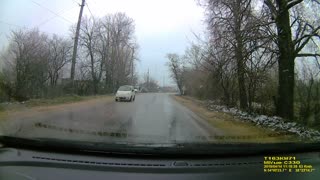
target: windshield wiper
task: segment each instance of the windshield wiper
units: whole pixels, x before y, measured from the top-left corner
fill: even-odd
[[[6,136],[0,136],[0,142],[4,148],[5,147],[40,150],[54,152],[86,153],[103,154],[116,154],[161,156],[205,156],[233,156],[256,155],[291,153],[304,152],[320,152],[320,143],[269,143],[263,144],[251,143],[225,144],[217,143],[219,144],[190,143],[168,144],[145,144],[115,143],[96,142],[78,141],[44,138],[25,138]]]

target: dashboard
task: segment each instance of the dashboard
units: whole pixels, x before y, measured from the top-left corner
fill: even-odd
[[[138,180],[150,179],[154,180],[161,179],[214,179],[218,180],[227,179],[240,179],[245,178],[273,180],[276,179],[300,179],[309,180],[320,179],[320,153],[316,152],[289,154],[268,154],[264,155],[223,157],[216,156],[200,157],[182,157],[158,158],[150,156],[116,155],[111,154],[107,155],[77,154],[56,152],[38,151],[25,149],[9,148],[0,148],[0,180],[10,179],[25,180],[44,179],[48,180],[79,179],[79,180],[86,179],[94,180],[99,179],[140,179]],[[290,166],[295,164],[312,167],[312,168],[305,172],[297,172],[294,168],[291,172],[287,171],[279,172],[282,168],[275,168],[276,170],[266,170],[267,166],[273,167],[275,162],[282,160],[283,165]]]

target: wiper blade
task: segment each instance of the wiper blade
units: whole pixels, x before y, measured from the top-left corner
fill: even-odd
[[[320,152],[320,143],[274,143],[258,144],[254,143],[224,144],[205,144],[201,143],[197,144],[193,143],[165,144],[145,144],[115,143],[94,142],[66,140],[46,138],[37,138],[33,139],[7,136],[0,136],[0,142],[5,147],[41,150],[55,152],[69,152],[73,153],[77,152],[82,153],[118,154],[139,155],[166,156],[206,156],[230,156],[257,155],[290,153],[305,152]]]

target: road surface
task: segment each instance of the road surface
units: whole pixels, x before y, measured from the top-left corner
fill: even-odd
[[[54,110],[40,112],[30,113],[26,116],[21,115],[11,116],[5,121],[2,122],[2,130],[5,134],[26,137],[35,137],[58,138],[76,140],[112,142],[139,143],[172,143],[187,142],[214,141],[214,139],[206,137],[224,134],[220,130],[213,127],[190,110],[173,99],[172,94],[160,93],[138,93],[134,102],[106,102],[102,101],[74,106],[70,105]]]

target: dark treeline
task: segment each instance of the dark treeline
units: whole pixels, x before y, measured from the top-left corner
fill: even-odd
[[[9,44],[5,50],[1,53],[1,60],[3,64],[0,75],[0,101],[10,101],[14,100],[21,101],[27,100],[33,98],[44,98],[60,96],[71,94],[85,95],[111,93],[121,85],[126,84],[136,84],[137,79],[135,71],[135,62],[137,59],[138,46],[135,39],[135,27],[133,19],[121,13],[107,15],[102,18],[84,17],[81,23],[78,51],[75,74],[74,89],[72,89],[70,78],[70,68],[72,55],[74,32],[74,28],[72,27],[72,36],[68,37],[61,37],[57,35],[49,35],[36,29],[22,29],[12,31],[9,37]]]
[[[207,34],[198,36],[198,41],[193,43],[186,50],[184,55],[172,54],[167,55],[169,67],[181,93],[205,99],[214,99],[217,103],[232,107],[237,107],[248,112],[280,116],[286,119],[300,122],[307,125],[320,125],[320,79],[319,72],[320,68],[318,58],[320,58],[319,39],[320,19],[318,14],[320,5],[318,1],[307,0],[303,1],[271,0],[257,1],[251,0],[200,0],[198,4],[206,9]]]

